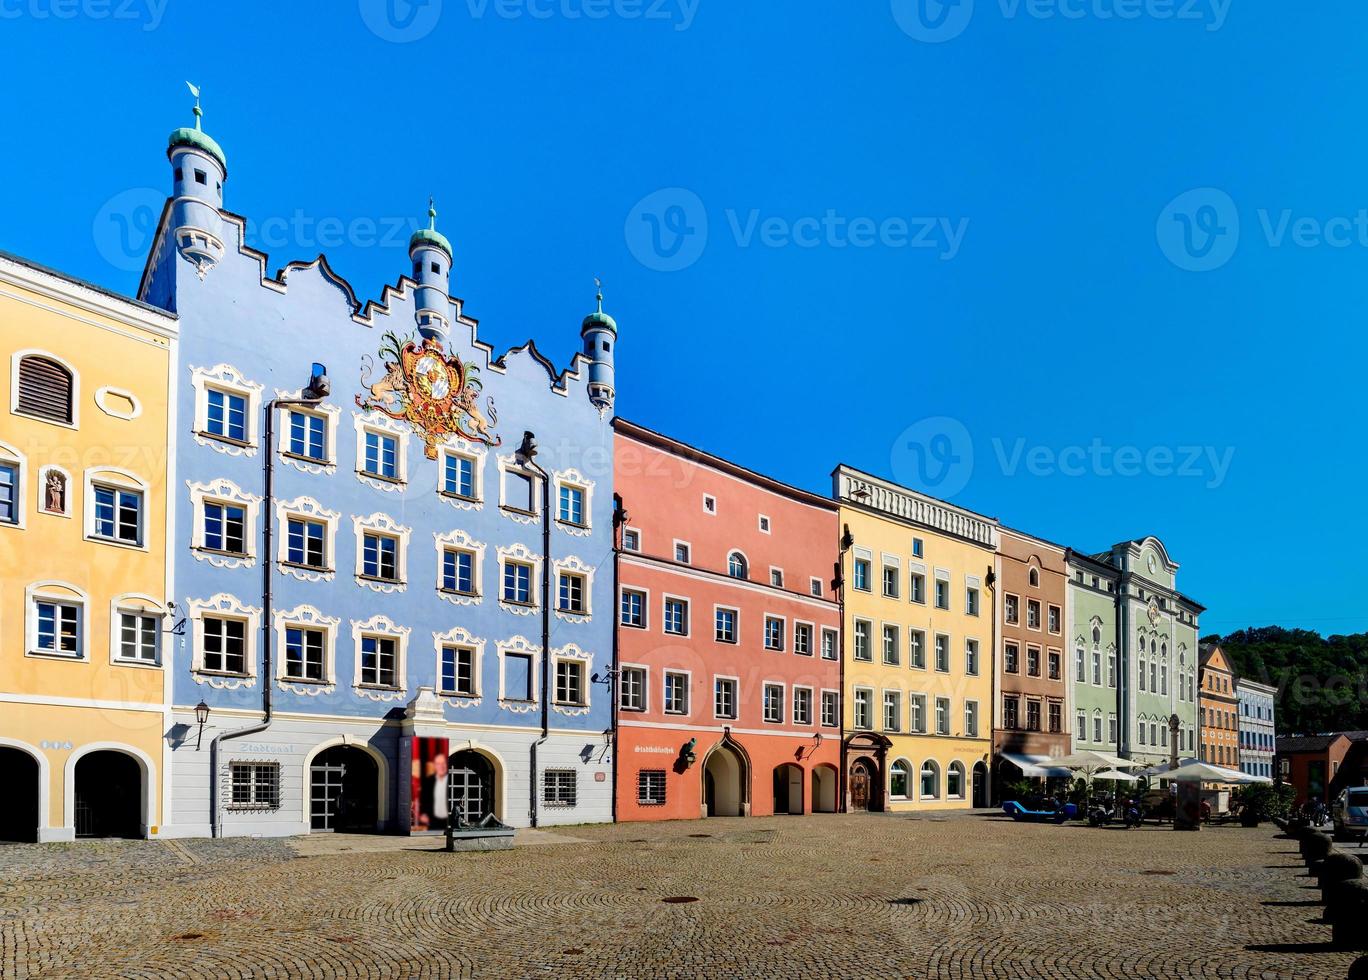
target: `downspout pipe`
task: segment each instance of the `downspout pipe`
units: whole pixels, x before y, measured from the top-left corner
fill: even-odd
[[[536,445],[533,433],[525,431],[522,448],[518,451],[524,466],[535,471],[541,479],[542,561],[540,590],[541,604],[541,690],[541,736],[532,744],[530,752],[530,825],[534,828],[539,825],[538,764],[539,748],[549,740],[550,682],[550,633],[551,611],[550,603],[551,549],[551,527],[550,508],[551,478],[545,469],[535,461]]]
[[[620,626],[615,622],[613,627],[611,650],[612,654],[609,687],[611,702],[611,724],[612,768],[610,777],[611,797],[611,819],[616,824],[618,815],[619,753],[620,683]],[[615,493],[613,517],[613,564],[612,593],[615,612],[620,601],[620,584],[621,536],[628,518],[621,495]]]
[[[314,406],[327,394],[327,379],[321,365],[315,365],[314,374],[307,389],[314,397],[270,400],[265,407],[263,437],[262,566],[262,612],[261,635],[262,661],[262,720],[257,724],[215,735],[210,744],[210,785],[211,837],[222,837],[221,801],[219,797],[219,768],[220,746],[222,742],[261,733],[269,728],[273,719],[273,632],[272,625],[273,579],[275,418],[277,409],[290,406]]]

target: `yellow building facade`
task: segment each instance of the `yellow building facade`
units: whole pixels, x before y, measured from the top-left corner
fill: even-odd
[[[89,836],[157,836],[169,807],[162,746],[169,735],[169,668],[175,641],[167,565],[170,390],[177,324],[173,316],[9,256],[0,255],[0,345],[7,367],[0,375],[0,680],[0,781],[7,803],[0,811],[0,839],[53,841]]]
[[[841,502],[844,657],[843,708],[845,727],[843,773],[848,810],[964,809],[987,805],[988,769],[991,757],[994,613],[992,568],[999,535],[997,522],[851,468],[841,466],[834,474],[836,498]]]

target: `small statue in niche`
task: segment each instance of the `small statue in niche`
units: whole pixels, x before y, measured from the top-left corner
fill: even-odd
[[[66,514],[67,484],[66,476],[59,471],[52,470],[47,473],[44,491],[44,510],[51,513],[60,514]]]

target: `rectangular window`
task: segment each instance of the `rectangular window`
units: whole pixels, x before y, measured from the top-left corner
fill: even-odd
[[[476,595],[474,571],[475,553],[449,548],[442,551],[442,587],[444,591],[466,595]]]
[[[979,645],[977,640],[971,639],[966,639],[965,654],[965,673],[972,676],[979,674]]]
[[[326,568],[325,543],[326,527],[325,523],[299,518],[287,518],[286,561],[295,565],[319,569]]]
[[[586,611],[585,598],[585,579],[583,575],[563,572],[558,575],[558,610],[574,614],[582,614]]]
[[[543,803],[549,807],[571,808],[575,806],[577,801],[577,774],[575,770],[567,769],[548,769],[543,772]]]
[[[923,604],[925,603],[925,576],[919,573],[911,573],[909,580],[909,597],[912,602]]]
[[[324,668],[324,654],[326,639],[325,630],[299,627],[288,627],[285,631],[285,668],[286,676],[291,679],[321,682],[325,679]]]
[[[950,734],[950,698],[937,697],[935,702],[936,724],[936,732],[940,735],[946,735]]]
[[[924,734],[927,730],[927,703],[925,695],[914,694],[909,696],[910,714],[910,731],[914,733],[920,733]]]
[[[10,463],[0,463],[0,523],[13,524],[19,524],[19,503],[20,472],[18,466]]]
[[[883,596],[891,598],[898,598],[899,570],[896,566],[884,565],[882,569],[882,580]]]
[[[1041,673],[1040,650],[1037,648],[1027,646],[1027,675],[1034,677],[1039,677]]]
[[[782,723],[784,714],[784,693],[783,686],[766,684],[763,689],[763,718],[766,723]]]
[[[666,770],[638,770],[638,805],[645,806],[663,806],[666,801]]]
[[[924,548],[923,539],[917,537],[913,537],[912,542],[912,555],[919,558],[924,557]]]
[[[1050,633],[1059,634],[1062,630],[1062,619],[1060,607],[1053,605],[1048,605],[1048,629]]]
[[[242,443],[247,442],[247,399],[241,395],[214,388],[208,388],[206,392],[207,396],[207,407],[206,430],[209,435]]]
[[[938,579],[935,584],[935,607],[946,611],[950,608],[949,595],[949,581]]]
[[[686,600],[675,598],[666,598],[664,605],[664,632],[668,634],[681,635],[688,635],[688,604]]]
[[[363,536],[363,551],[362,574],[366,577],[379,580],[394,582],[399,581],[397,560],[398,550],[398,540],[390,536],[367,532]]]
[[[1062,676],[1062,655],[1060,651],[1052,650],[1048,654],[1048,677],[1052,680],[1060,680]]]
[[[909,629],[909,666],[918,669],[925,669],[926,665],[925,648],[925,632],[919,629]]]
[[[1015,643],[1009,642],[1004,644],[1004,653],[1003,666],[1005,671],[1009,673],[1019,673],[1020,668],[1019,653],[1019,646]]]
[[[558,704],[574,706],[581,706],[585,704],[584,673],[584,663],[579,660],[558,660],[555,665],[555,699]]]
[[[159,660],[159,619],[154,616],[128,612],[119,613],[119,659],[132,662],[156,664]]]
[[[734,679],[726,678],[715,678],[714,709],[715,717],[722,719],[735,719],[737,715],[737,683]]]
[[[398,480],[398,441],[394,436],[372,431],[366,431],[364,441],[364,451],[363,472],[368,475],[388,480]]]
[[[36,652],[77,657],[83,656],[82,633],[82,609],[80,605],[40,599],[36,601]]]
[[[644,711],[646,707],[646,696],[647,672],[644,668],[634,667],[627,667],[622,669],[620,674],[619,703],[621,709],[631,711]]]
[[[441,693],[470,697],[476,696],[475,673],[475,652],[474,648],[447,645],[442,647],[441,672]]]
[[[784,647],[784,622],[781,618],[766,616],[764,627],[764,647],[768,650],[782,651]]]
[[[361,683],[367,685],[392,688],[397,687],[398,667],[397,641],[392,637],[366,635],[361,638]]]
[[[1059,733],[1062,728],[1062,705],[1056,702],[1051,702],[1048,707],[1048,715],[1049,731],[1052,733]]]
[[[837,631],[823,628],[822,633],[822,640],[821,657],[825,660],[838,660],[838,636]]]
[[[854,587],[858,590],[867,592],[871,590],[870,578],[871,568],[871,564],[868,559],[856,558],[854,562]]]
[[[1086,679],[1085,652],[1082,647],[1077,647],[1075,653],[1075,681],[1078,683],[1084,683]]]
[[[823,594],[823,587],[821,579],[815,577],[810,579],[810,594],[816,597],[821,597]]]
[[[895,625],[885,624],[882,628],[882,654],[883,664],[896,666],[900,663],[899,642],[900,628]]]
[[[883,729],[887,732],[900,732],[901,713],[900,694],[895,691],[884,691],[883,696],[883,708],[884,712]]]
[[[1035,732],[1040,731],[1041,725],[1041,706],[1039,700],[1028,699],[1026,703],[1027,713],[1026,718],[1027,726],[1027,730]]]
[[[288,453],[294,456],[317,462],[326,462],[326,429],[327,419],[323,416],[298,410],[290,410],[289,418]]]
[[[974,616],[979,616],[979,600],[980,594],[978,588],[968,587],[966,590],[966,604],[965,611],[967,615]]]
[[[871,633],[873,624],[864,620],[857,620],[854,624],[854,643],[853,658],[857,661],[872,662],[872,657]]]
[[[813,628],[810,624],[795,623],[794,630],[794,654],[804,656],[811,656],[813,652],[812,648]]]
[[[733,643],[738,642],[737,619],[737,613],[734,609],[718,608],[715,614],[715,638],[716,642]]]
[[[445,455],[443,478],[443,492],[448,495],[470,500],[476,499],[475,467],[477,462],[472,458],[452,453]]]
[[[583,488],[562,484],[559,489],[557,517],[559,521],[576,526],[582,527],[586,524],[584,511],[585,495]]]
[[[627,551],[636,552],[640,552],[640,535],[638,531],[631,529],[626,529],[623,533],[623,549]]]
[[[206,502],[203,506],[204,529],[203,534],[203,545],[204,549],[236,555],[246,555],[246,509],[241,506],[211,502]]]
[[[667,714],[688,714],[689,686],[689,680],[688,675],[672,672],[666,672],[664,676],[664,709]]]
[[[205,670],[224,673],[246,674],[246,624],[244,620],[209,617],[204,617],[201,622],[203,650],[202,665]]]
[[[793,724],[800,726],[809,726],[812,722],[812,690],[805,688],[793,688]]]
[[[646,595],[642,592],[635,590],[622,590],[620,621],[622,625],[637,628],[645,628]]]
[[[675,542],[675,561],[684,564],[689,564],[690,560],[690,547],[687,543],[679,542]]]
[[[854,728],[868,730],[872,728],[872,707],[871,702],[872,692],[864,689],[857,689],[854,693],[854,702],[853,706],[854,716]]]
[[[513,471],[505,471],[503,485],[504,497],[504,507],[526,513],[534,513],[536,504],[535,493],[535,485],[530,475]]]
[[[99,485],[93,485],[94,511],[93,531],[95,537],[130,544],[142,544],[142,512],[143,494],[138,491]]]
[[[782,569],[774,568],[770,572],[771,581],[771,585],[776,588],[783,588],[784,584],[784,577]]]
[[[279,802],[280,766],[274,763],[256,763],[234,762],[230,764],[230,806],[244,808],[278,808]]]
[[[503,601],[521,605],[531,605],[531,578],[533,569],[531,565],[507,560],[504,565],[503,584]]]
[[[1027,607],[1027,626],[1031,629],[1040,629],[1041,624],[1040,620],[1041,610],[1039,601],[1035,600],[1028,600]]]
[[[1013,695],[1004,696],[1003,705],[1003,720],[1004,728],[1009,729],[1017,729],[1019,722],[1019,701],[1017,697]]]
[[[826,727],[836,727],[838,723],[838,715],[839,701],[837,691],[823,691],[821,695],[821,726]]]
[[[1101,651],[1095,648],[1091,651],[1092,684],[1100,686],[1102,683],[1102,666]]]
[[[1102,720],[1100,716],[1095,716],[1093,720],[1094,722],[1094,741],[1098,742],[1102,742]],[[1141,744],[1144,744],[1143,733],[1140,740]]]
[[[1076,717],[1076,733],[1079,740],[1086,741],[1088,737],[1087,718],[1085,711],[1078,711]]]
[[[949,636],[942,634],[937,634],[935,638],[935,669],[940,672],[949,672],[950,666],[949,644],[950,640]]]
[[[965,737],[977,737],[979,732],[978,713],[978,701],[967,700],[964,704]]]
[[[503,671],[501,699],[508,701],[530,702],[534,700],[535,689],[533,683],[532,657],[528,654],[504,653],[502,661]]]
[[[1004,619],[1006,623],[1016,625],[1019,621],[1019,598],[1014,595],[1008,594],[1004,596]]]

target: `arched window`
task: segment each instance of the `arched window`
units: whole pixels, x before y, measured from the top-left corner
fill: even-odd
[[[897,760],[890,766],[890,797],[898,799],[905,799],[909,797],[910,777],[910,767],[905,760]]]
[[[73,423],[73,397],[74,379],[71,371],[55,360],[38,355],[28,355],[21,358],[18,367],[14,409],[19,413],[68,425]]]
[[[939,795],[939,768],[936,762],[928,760],[923,763],[920,772],[920,798],[925,799],[937,799]]]
[[[1029,583],[1031,587],[1039,587],[1039,570],[1035,568],[1031,568],[1029,572]]]
[[[728,573],[731,577],[739,579],[744,579],[748,578],[748,565],[744,556],[739,552],[733,552],[729,555],[728,562]]]
[[[1146,671],[1147,663],[1142,650],[1138,663],[1139,667],[1138,674],[1138,686],[1141,691],[1146,690]]]
[[[946,795],[948,799],[964,799],[965,775],[963,765],[956,761],[949,766],[947,772]]]
[[[1094,644],[1100,644],[1101,632],[1099,627],[1094,626],[1092,630],[1092,639]]]

